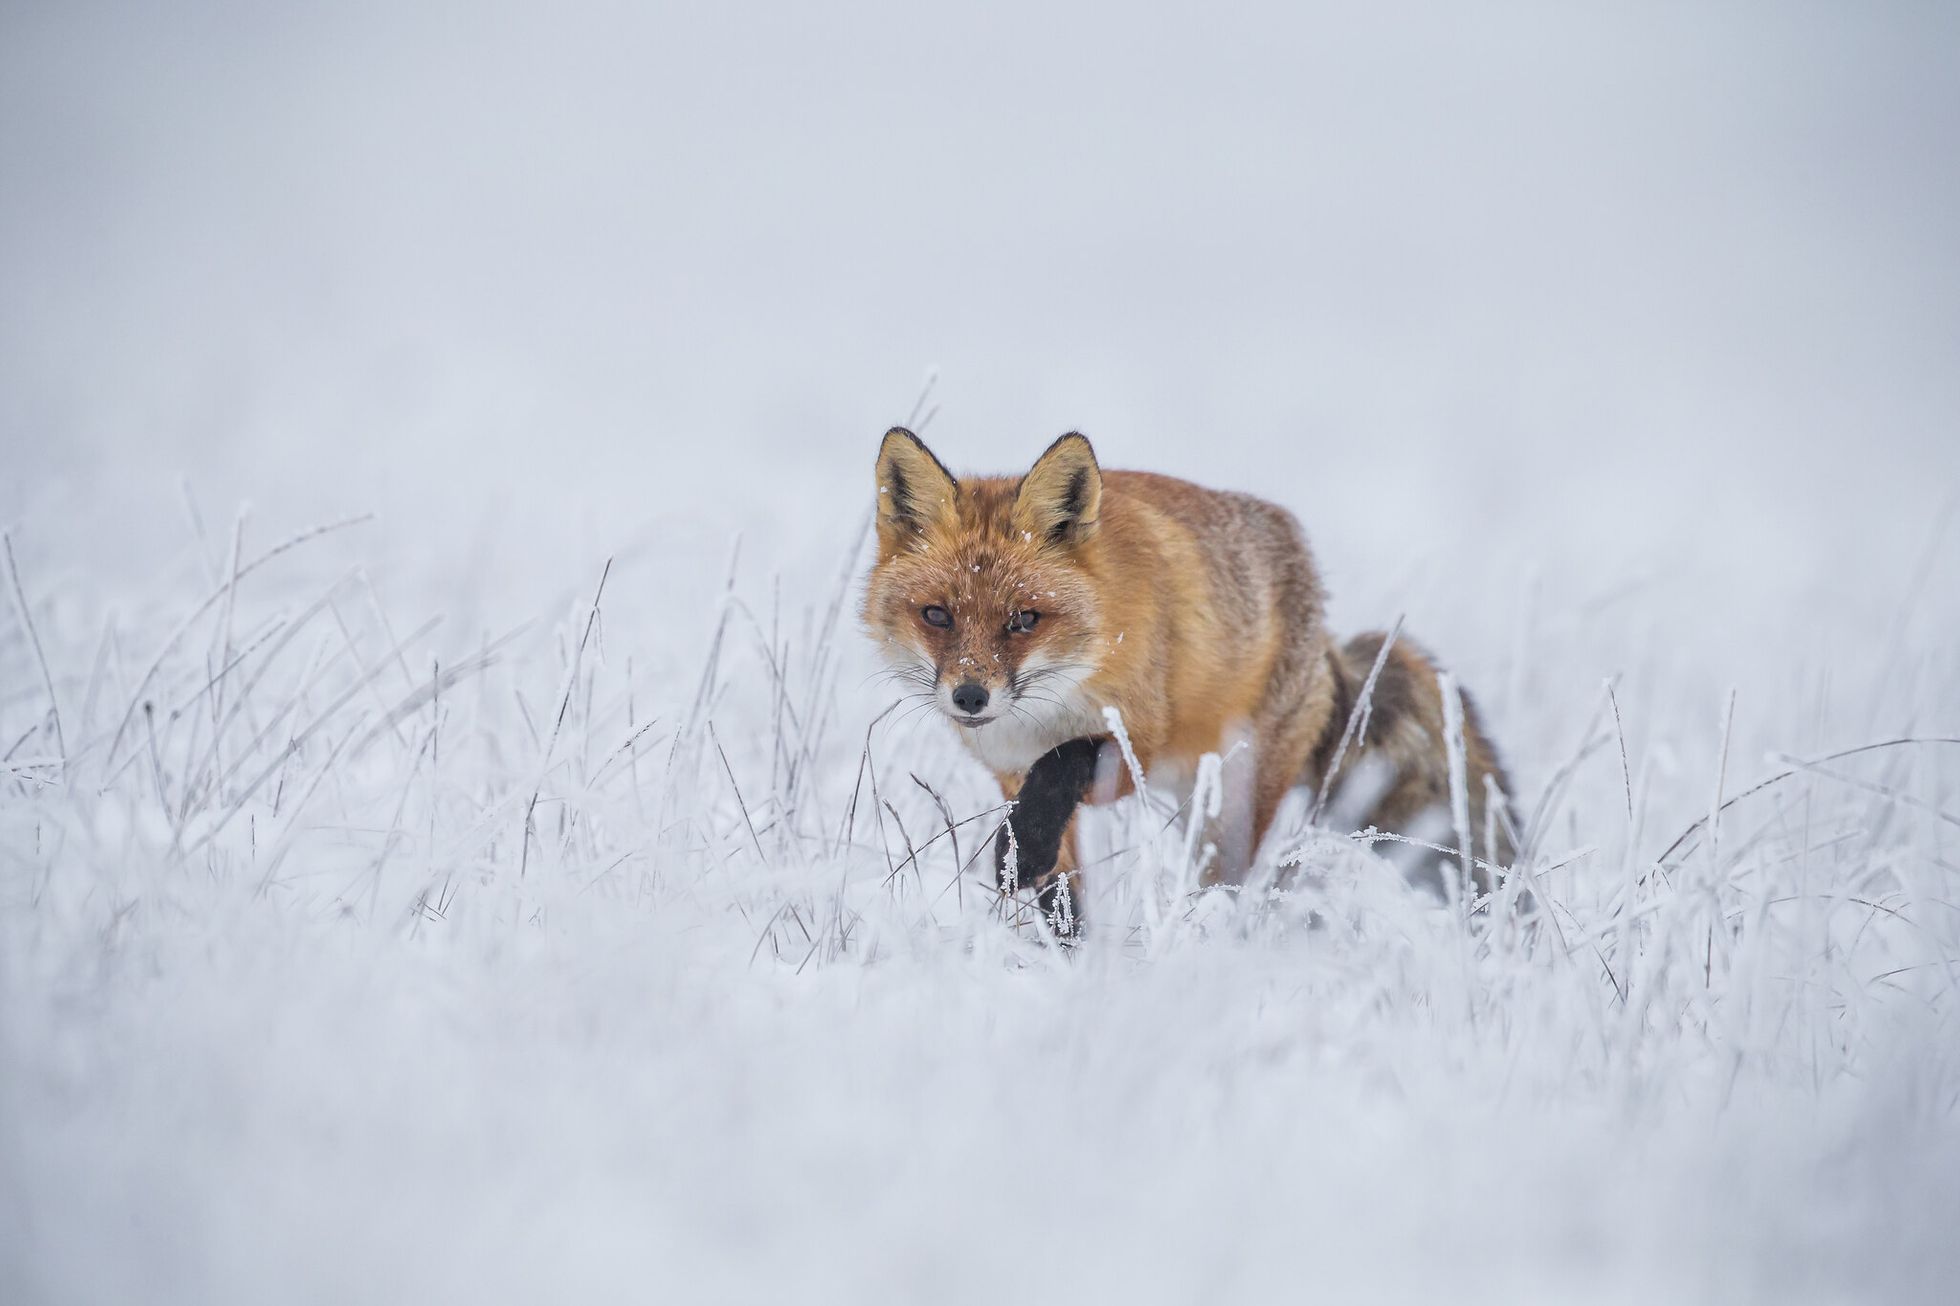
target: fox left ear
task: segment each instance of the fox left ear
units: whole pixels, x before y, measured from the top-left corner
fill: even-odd
[[[1072,432],[1057,439],[1021,480],[1013,512],[1014,527],[1048,543],[1071,545],[1090,539],[1097,527],[1100,513],[1101,474],[1092,446],[1086,437]]]
[[[877,527],[884,553],[890,553],[903,546],[905,541],[923,534],[932,524],[951,518],[959,492],[957,482],[918,437],[905,428],[893,428],[884,436],[877,463]]]

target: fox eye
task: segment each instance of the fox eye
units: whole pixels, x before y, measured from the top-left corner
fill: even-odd
[[[1031,631],[1036,625],[1041,615],[1038,611],[1030,610],[1023,610],[1012,614],[1007,624],[1007,628],[1010,632],[1019,633],[1025,633]]]
[[[950,613],[943,607],[936,605],[931,605],[922,609],[921,614],[922,619],[929,625],[943,629],[953,627],[953,619]]]

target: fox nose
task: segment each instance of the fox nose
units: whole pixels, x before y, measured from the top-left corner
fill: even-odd
[[[955,688],[951,695],[953,703],[961,710],[969,714],[977,714],[985,708],[989,700],[989,694],[985,688],[973,681],[966,681]]]

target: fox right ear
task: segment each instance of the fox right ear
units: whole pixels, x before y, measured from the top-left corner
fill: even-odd
[[[1072,432],[1057,439],[1037,461],[1020,483],[1013,512],[1014,526],[1032,538],[1056,545],[1073,546],[1094,536],[1100,516],[1101,472],[1089,440],[1079,433]]]
[[[906,428],[894,427],[884,437],[877,462],[877,527],[882,547],[889,552],[908,538],[923,533],[929,525],[952,514],[960,490],[956,481],[919,438]]]

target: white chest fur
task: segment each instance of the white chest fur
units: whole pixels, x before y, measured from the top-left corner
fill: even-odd
[[[964,744],[975,757],[994,772],[1024,773],[1039,757],[1070,739],[1103,733],[1106,729],[1099,706],[1079,690],[1072,688],[1066,691],[1036,698],[1023,698],[991,723],[978,729],[958,728]]]

